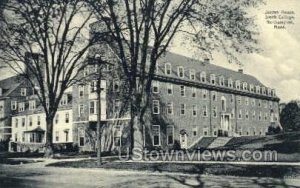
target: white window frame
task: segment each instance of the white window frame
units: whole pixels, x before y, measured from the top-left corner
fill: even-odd
[[[192,97],[195,98],[197,97],[197,92],[195,91],[197,91],[195,87],[192,87]]]
[[[219,84],[220,86],[224,86],[225,85],[225,81],[224,76],[220,76],[219,79]]]
[[[113,128],[113,146],[116,147],[121,147],[122,145],[122,129],[123,131],[122,127],[124,126],[120,125],[115,125]],[[120,141],[119,145],[116,145],[115,138],[119,138],[119,143]],[[117,128],[119,128],[119,132],[120,131],[118,135],[116,137],[115,134],[116,130],[117,132]]]
[[[65,115],[65,123],[70,123],[70,116],[69,112],[66,112]]]
[[[242,111],[241,109],[239,110],[238,119],[242,119],[243,116]]]
[[[80,104],[78,105],[78,115],[79,115],[79,117],[82,117],[83,114],[84,114],[84,105],[83,104]],[[82,108],[81,108],[82,107]],[[81,110],[82,109],[82,110]]]
[[[35,110],[36,106],[36,101],[34,100],[30,100],[29,103],[29,110]]]
[[[240,90],[241,89],[240,82],[241,81],[237,80],[235,82],[236,89]]]
[[[255,93],[260,94],[261,93],[260,90],[260,86],[257,85],[255,88]]]
[[[172,143],[169,143],[169,135],[167,131],[166,131],[167,143],[167,145],[173,145],[174,143],[174,131],[175,133],[174,129],[175,129],[173,125],[167,125],[167,129],[165,129],[168,130],[168,128],[170,128],[171,126],[172,132]]]
[[[160,129],[160,125],[152,125],[152,129],[154,127],[158,127],[158,134],[159,142],[158,140],[159,143],[155,145],[154,142],[154,136],[152,133],[153,146],[160,146],[161,144],[161,140]]]
[[[229,78],[228,81],[228,86],[229,88],[233,88],[233,82],[232,78]]]
[[[186,104],[185,103],[181,103],[180,106],[180,115],[185,115],[186,113]],[[183,107],[183,108],[182,109],[182,107]],[[183,111],[182,112],[182,110],[183,110]],[[185,113],[182,113],[183,112]]]
[[[202,71],[200,74],[200,80],[202,83],[206,83],[206,72]]]
[[[79,98],[83,98],[84,96],[84,86],[83,85],[79,85],[79,86],[78,90],[79,88],[79,93],[78,94]],[[82,92],[82,96],[81,94]]]
[[[198,111],[197,105],[195,104],[193,104],[192,107],[192,115],[193,117],[197,117]],[[195,113],[194,114],[194,112],[195,112]]]
[[[208,96],[208,90],[204,89],[202,91],[202,99],[207,100]],[[204,98],[204,96],[205,96],[205,97]]]
[[[213,106],[212,111],[212,116],[213,118],[217,118],[218,117],[217,112],[218,114],[217,110],[217,106]]]
[[[165,75],[171,75],[172,71],[172,65],[170,63],[166,63],[165,66]]]
[[[168,104],[167,102],[167,114],[172,115],[173,115],[173,102],[169,102]],[[170,114],[169,110],[170,108],[171,112]]]
[[[189,73],[190,71],[190,80],[196,80],[195,70],[194,69],[190,69]]]
[[[211,74],[210,77],[210,84],[215,85],[216,85],[216,78],[215,74]]]
[[[182,66],[178,66],[177,70],[177,74],[179,78],[184,78],[185,77],[184,72],[184,67]],[[181,74],[181,72],[182,73],[182,77]],[[181,71],[182,69],[182,72]]]
[[[216,91],[212,91],[212,97],[211,95],[212,99],[210,100],[214,101],[217,101],[217,92]]]
[[[17,108],[17,101],[11,101],[11,110],[16,110]]]
[[[167,91],[168,95],[173,95],[173,84],[169,83],[167,83]],[[168,92],[171,91],[171,93]]]
[[[27,96],[27,88],[21,88],[21,96]]]
[[[202,116],[204,117],[208,117],[207,105],[204,105],[202,108]]]
[[[18,105],[18,111],[21,112],[25,111],[25,102],[20,102]]]
[[[180,85],[180,96],[185,97],[186,96],[186,92],[185,89],[186,91],[185,87],[186,88],[184,85]]]
[[[160,114],[160,105],[159,100],[153,100],[152,103],[152,113],[155,114]],[[154,111],[155,107],[156,105],[157,107],[157,112]]]

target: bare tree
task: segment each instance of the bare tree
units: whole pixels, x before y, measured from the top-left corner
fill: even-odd
[[[130,86],[131,109],[131,150],[135,147],[142,147],[141,132],[143,122],[143,117],[148,105],[152,79],[153,79],[156,68],[157,61],[166,51],[176,34],[183,33],[186,39],[205,55],[209,55],[213,50],[218,49],[223,51],[232,60],[238,61],[234,53],[251,52],[256,51],[255,28],[254,19],[247,15],[246,8],[257,6],[263,0],[238,0],[234,1],[214,0],[124,0],[120,1],[108,0],[101,1],[89,0],[92,9],[98,17],[98,19],[104,22],[113,48],[119,60],[119,64],[122,68],[124,74]]]
[[[76,77],[86,64],[84,61],[88,48],[95,42],[94,38],[88,38],[89,34],[88,25],[92,19],[92,13],[87,11],[86,6],[86,1],[82,0],[11,0],[5,6],[5,13],[4,26],[0,30],[0,35],[3,40],[5,48],[1,48],[0,57],[7,65],[25,78],[36,91],[36,94],[46,114],[46,121],[47,125],[46,136],[46,149],[45,156],[52,156],[53,152],[52,136],[53,128],[53,120],[65,91],[76,82]]]

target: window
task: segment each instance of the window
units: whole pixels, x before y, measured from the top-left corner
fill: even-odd
[[[60,104],[62,106],[67,105],[68,101],[68,96],[67,95],[63,95],[61,99]]]
[[[178,75],[180,78],[184,78],[184,69],[181,65],[179,68],[178,66]]]
[[[16,110],[17,108],[17,101],[11,101],[11,110]]]
[[[185,104],[181,104],[180,107],[180,114],[183,115],[185,114],[185,110],[186,106]]]
[[[22,127],[26,126],[25,125],[25,118],[22,118]]]
[[[85,138],[82,136],[80,136],[79,139],[79,146],[81,147],[85,145]]]
[[[272,89],[272,96],[276,97],[274,96],[276,96],[276,92],[275,89]]]
[[[262,112],[259,112],[259,120],[262,120]]]
[[[235,117],[235,111],[234,107],[231,111],[231,118],[234,119]]]
[[[29,110],[34,110],[36,106],[36,104],[35,100],[31,100],[33,101],[29,101]]]
[[[19,134],[15,133],[15,142],[19,141],[18,140],[18,135]]]
[[[242,119],[242,110],[239,110],[238,118],[241,119]]]
[[[207,128],[203,128],[203,135],[206,136],[208,135],[208,129]]]
[[[193,87],[192,90],[192,97],[195,98],[196,96],[196,88]]]
[[[55,119],[55,123],[58,124],[59,122],[59,114],[56,114]]]
[[[256,88],[255,92],[259,94],[260,94],[260,86],[256,86]]]
[[[254,110],[252,114],[252,119],[255,120],[256,118],[256,114]]]
[[[207,106],[205,104],[203,107],[203,116],[206,117],[208,116],[207,111]]]
[[[15,122],[15,126],[17,129],[18,125],[18,119],[16,117]]]
[[[89,67],[85,67],[84,70],[84,76],[88,76],[89,72]]]
[[[170,145],[174,144],[174,126],[168,125],[167,128],[166,132],[167,134],[167,144]]]
[[[167,85],[167,93],[170,95],[174,94],[173,93],[173,85],[169,83]]]
[[[153,141],[153,145],[156,146],[160,146],[160,126],[158,125],[153,125],[152,128]]]
[[[245,113],[245,117],[248,121],[249,119],[249,114],[247,110]]]
[[[173,103],[169,102],[171,103],[167,103],[167,113],[169,114],[173,114]]]
[[[119,99],[115,99],[114,104],[114,112],[115,114],[119,113],[120,109],[120,100]]]
[[[245,97],[245,104],[248,105],[249,105],[249,98],[247,97]]]
[[[65,123],[69,123],[69,113],[67,111],[65,114]]]
[[[258,100],[258,106],[261,107],[261,100]]]
[[[264,118],[266,122],[268,119],[268,113],[265,113],[265,117]]]
[[[265,87],[260,88],[262,89],[262,94],[265,95],[266,95],[266,91]]]
[[[23,112],[25,109],[25,104],[26,103],[22,102],[21,103],[20,102],[18,106],[19,108],[19,112]]]
[[[264,103],[264,108],[268,108],[268,102],[266,100]]]
[[[206,73],[205,72],[201,72],[200,74],[200,78],[201,82],[205,83],[206,81]]]
[[[210,83],[214,85],[215,85],[216,81],[215,79],[216,79],[215,75],[213,74],[211,74],[210,77]]]
[[[167,75],[171,75],[171,64],[170,63],[166,63],[165,66],[165,74]]]
[[[59,132],[57,130],[55,133],[55,141],[58,142],[59,140]]]
[[[217,107],[215,105],[212,110],[213,117],[216,118],[217,116]]]
[[[255,99],[252,99],[252,106],[255,106]]]
[[[121,126],[119,125],[115,126],[114,127],[114,135],[113,133],[114,138],[114,142],[113,142],[115,147],[120,147],[121,145],[121,132],[122,134],[121,130]]]
[[[84,86],[80,85],[79,88],[79,96],[81,99],[84,95]]]
[[[91,84],[90,89],[91,93],[98,91],[97,90],[97,82],[98,81],[94,80],[90,82],[92,83]]]
[[[80,104],[82,105],[79,105],[79,117],[81,117],[83,115],[84,111],[84,105]]]
[[[221,98],[221,109],[223,112],[226,111],[226,99],[223,95]]]
[[[193,135],[194,137],[197,136],[197,127],[193,127]]]
[[[160,109],[159,102],[158,100],[153,100],[152,107],[153,114],[159,114],[160,113]]]
[[[241,96],[238,96],[237,99],[238,104],[241,104]]]
[[[231,94],[231,103],[234,103],[234,94]]]
[[[207,98],[207,95],[208,91],[204,89],[202,91],[202,98],[205,99]]]
[[[32,120],[32,116],[29,116],[29,126],[32,126],[33,122]]]
[[[248,90],[247,83],[245,81],[243,84],[243,90],[246,91]]]
[[[254,88],[253,84],[250,84],[250,92],[254,93],[252,92],[254,92]]]
[[[181,96],[183,96],[184,98],[185,94],[185,86],[180,86],[180,90]]]
[[[236,89],[240,90],[240,81],[238,79],[235,83]]]
[[[191,80],[195,80],[195,71],[196,70],[192,69],[190,71],[190,78]]]
[[[26,96],[27,94],[27,89],[25,88],[21,88],[21,96]]]
[[[120,90],[120,81],[116,79],[114,79],[113,82],[113,92],[119,92]]]
[[[269,108],[271,109],[273,106],[273,102],[271,101],[269,101]]]
[[[38,126],[42,123],[41,122],[40,116],[37,116],[37,124]]]
[[[217,101],[217,92],[213,91],[212,92],[212,101]]]
[[[155,93],[159,93],[159,82],[157,81],[153,81],[152,84],[152,92]]]
[[[220,77],[219,78],[219,82],[220,86],[224,86],[224,77],[222,76]]]
[[[90,111],[89,109],[91,115],[92,114],[96,114],[96,110],[94,109],[96,109],[95,105],[96,107],[95,103],[96,105],[96,101],[90,101]]]
[[[230,77],[228,80],[228,87],[232,88],[233,86],[233,81]]]
[[[192,115],[195,117],[197,117],[197,105],[193,105],[192,108]]]

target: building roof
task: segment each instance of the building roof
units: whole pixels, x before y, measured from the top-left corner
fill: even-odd
[[[233,81],[238,80],[242,83],[246,82],[249,84],[258,85],[262,87],[266,87],[265,85],[261,83],[258,79],[253,76],[236,71],[229,69],[216,65],[202,61],[197,60],[177,54],[171,52],[167,52],[164,57],[163,57],[157,61],[159,61],[158,69],[160,70],[158,74],[160,74],[164,75],[164,64],[168,62],[169,63],[171,64],[173,73],[171,74],[177,76],[177,67],[179,66],[183,66],[185,70],[185,79],[189,80],[189,72],[187,72],[191,69],[195,69],[196,75],[203,71],[209,76],[210,74],[214,74],[216,77],[223,76],[225,80],[227,80],[231,77]]]
[[[2,96],[0,96],[0,98],[8,97],[12,91],[13,91],[18,88],[19,84],[20,86],[22,82],[22,80],[20,76],[12,76],[14,77],[10,77],[3,80],[0,80],[0,88],[2,88]]]

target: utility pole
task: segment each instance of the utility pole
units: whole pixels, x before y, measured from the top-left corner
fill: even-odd
[[[102,91],[101,84],[101,77],[102,65],[100,64],[98,64],[98,72],[97,89],[98,110],[97,119],[97,164],[99,167],[102,163],[101,150],[101,89]]]

